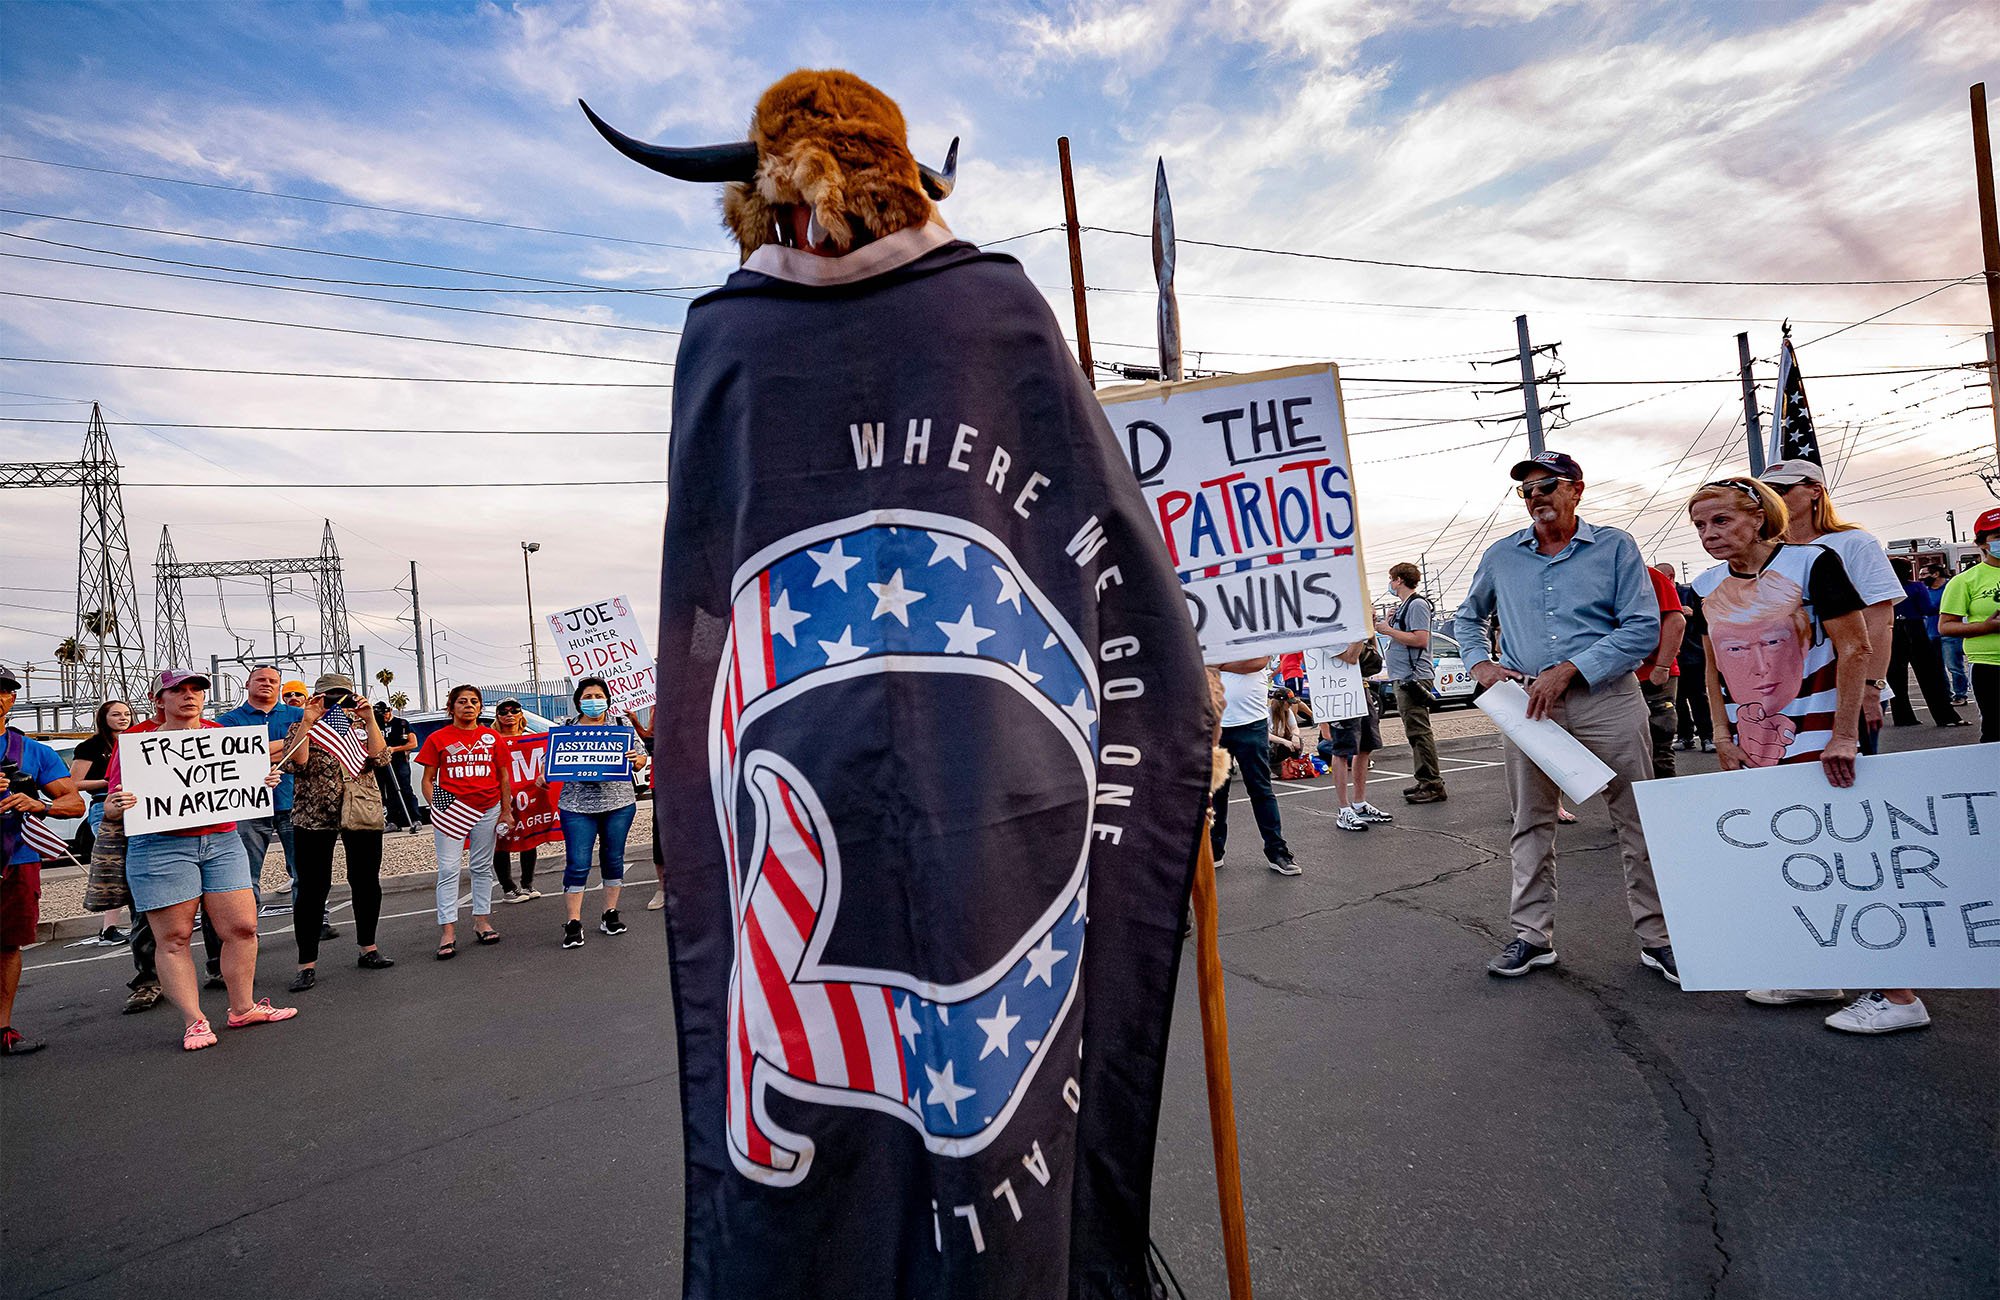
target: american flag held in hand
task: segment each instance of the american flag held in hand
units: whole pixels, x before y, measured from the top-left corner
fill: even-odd
[[[22,839],[42,857],[50,860],[73,859],[68,845],[40,816],[22,816]]]
[[[325,713],[309,730],[310,739],[328,750],[338,761],[349,778],[359,777],[367,766],[367,754],[362,741],[365,731],[358,734],[354,723],[344,709],[329,707]]]
[[[454,796],[440,786],[433,792],[431,804],[431,824],[434,829],[453,839],[466,840],[477,825],[491,809],[478,808],[460,798]]]

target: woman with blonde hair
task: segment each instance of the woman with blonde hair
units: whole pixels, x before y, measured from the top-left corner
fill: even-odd
[[[1721,563],[1694,580],[1707,617],[1708,690],[1717,727],[1717,749],[1723,770],[1817,761],[1833,786],[1853,785],[1865,674],[1873,659],[1862,594],[1856,591],[1837,552],[1825,545],[1792,542],[1796,525],[1785,501],[1764,482],[1741,477],[1706,484],[1691,497],[1687,509],[1705,550]],[[1911,989],[1872,991],[1826,1019],[1828,1027],[1846,1032],[1877,1034],[1929,1024],[1927,1011]],[[1841,989],[1752,989],[1745,997],[1762,1005],[1842,1000]],[[1817,519],[1839,524],[1828,505]]]

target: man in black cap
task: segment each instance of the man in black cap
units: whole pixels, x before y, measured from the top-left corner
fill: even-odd
[[[24,1055],[41,1049],[43,1043],[25,1038],[12,1027],[12,1011],[22,969],[21,949],[36,941],[39,916],[41,851],[28,840],[27,818],[82,817],[86,806],[68,767],[54,750],[6,723],[21,683],[8,668],[0,667],[0,773],[5,779],[4,793],[0,793],[0,1055]]]
[[[1533,523],[1487,548],[1456,619],[1456,635],[1474,678],[1485,688],[1511,678],[1526,686],[1530,718],[1553,718],[1615,771],[1603,794],[1617,834],[1641,964],[1679,983],[1632,785],[1652,777],[1648,711],[1634,672],[1658,647],[1661,619],[1651,577],[1632,536],[1616,528],[1590,525],[1576,516],[1586,486],[1579,463],[1563,453],[1543,451],[1513,466],[1511,473]],[[1494,976],[1516,976],[1554,963],[1555,847],[1559,787],[1519,749],[1505,742],[1505,767],[1513,815],[1511,921],[1517,937],[1487,967]],[[1502,639],[1497,659],[1487,637],[1486,620],[1497,613]]]

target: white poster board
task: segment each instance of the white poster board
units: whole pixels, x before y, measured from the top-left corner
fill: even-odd
[[[1355,491],[1336,366],[1325,364],[1102,392],[1098,395],[1164,538],[1209,664],[1287,651],[1306,645],[1347,644],[1373,631],[1359,541]]]
[[[1584,745],[1551,718],[1530,719],[1527,715],[1528,695],[1518,682],[1508,679],[1495,684],[1480,695],[1475,705],[1490,717],[1506,737],[1558,785],[1571,801],[1581,803],[1596,795],[1615,776],[1615,772]]]
[[[653,707],[656,700],[656,660],[648,651],[644,633],[626,597],[617,596],[548,615],[547,622],[568,677],[574,681],[590,675],[605,678],[613,710],[639,712]]]
[[[1831,787],[1817,763],[1761,768],[1639,783],[1635,789],[1684,989],[2000,987],[2000,743],[1860,757],[1854,787]]]
[[[272,767],[267,727],[257,725],[123,734],[118,738],[122,789],[133,793],[139,801],[124,817],[127,835],[138,835],[271,816],[273,808],[272,790],[265,784]]]
[[[1370,711],[1366,693],[1369,688],[1358,667],[1341,659],[1338,652],[1345,647],[1325,647],[1301,652],[1315,723],[1337,722],[1366,715]]]

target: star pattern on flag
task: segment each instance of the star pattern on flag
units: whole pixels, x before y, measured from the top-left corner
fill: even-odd
[[[903,571],[899,568],[893,572],[888,581],[883,583],[870,582],[866,585],[877,600],[871,617],[879,619],[886,615],[893,616],[905,627],[909,626],[908,612],[910,605],[926,598],[926,593],[908,588],[904,580]]]
[[[966,551],[970,544],[969,539],[949,534],[948,533],[929,533],[934,548],[929,561],[930,566],[948,560],[953,563],[962,571],[967,569]]]
[[[1803,380],[1791,342],[1787,338],[1782,347],[1780,361],[1780,383],[1776,419],[1778,438],[1778,459],[1805,459],[1817,464],[1821,463],[1821,454]]]
[[[849,557],[844,552],[842,539],[836,539],[832,547],[823,552],[807,552],[818,568],[811,584],[815,587],[828,583],[836,585],[842,591],[847,590],[847,572],[860,562],[858,557]]]
[[[1009,1055],[1010,1039],[1013,1029],[1021,1020],[1020,1015],[1008,1015],[1006,999],[1003,995],[994,1016],[976,1019],[976,1023],[986,1036],[986,1040],[981,1050],[979,1059],[983,1060],[990,1054],[997,1051],[1004,1056]]]
[[[946,654],[977,654],[981,643],[995,635],[994,630],[978,626],[974,619],[972,608],[968,605],[958,620],[950,623],[941,622],[936,625],[947,637]]]
[[[812,616],[804,611],[795,611],[790,607],[790,592],[782,592],[772,606],[770,614],[772,635],[783,637],[789,645],[797,646],[796,628]]]

